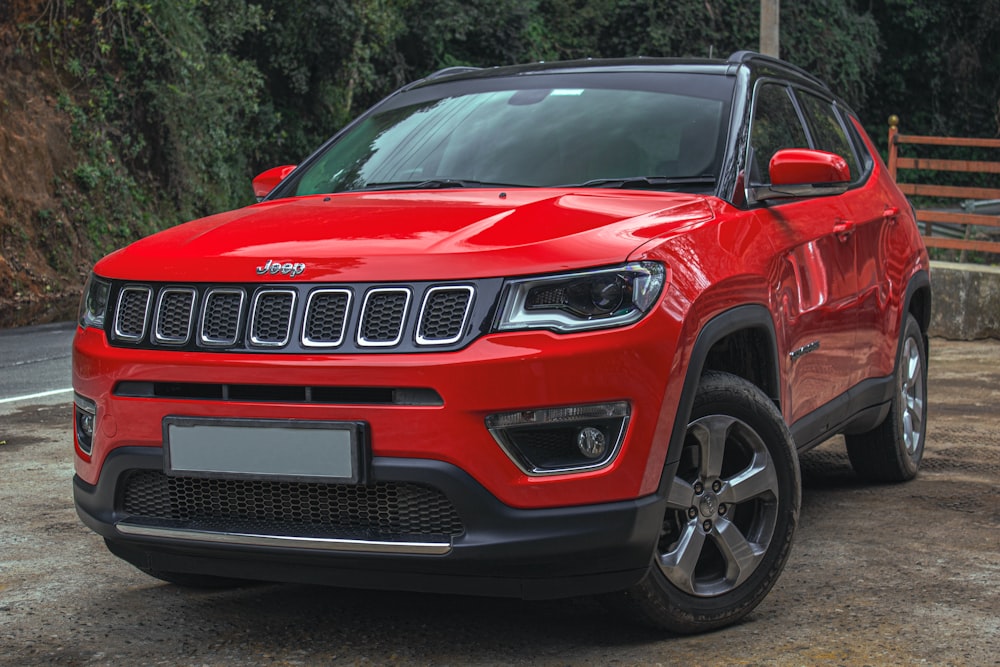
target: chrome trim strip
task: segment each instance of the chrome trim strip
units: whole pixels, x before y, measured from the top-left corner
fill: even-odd
[[[169,345],[184,345],[190,340],[194,318],[194,314],[197,304],[197,293],[195,289],[184,287],[168,287],[161,290],[158,297],[153,319],[154,325],[153,342]],[[169,294],[188,294],[191,298],[187,316],[187,332],[183,337],[167,336],[162,333],[160,318],[164,300]]]
[[[458,342],[463,336],[474,301],[475,290],[472,286],[464,285],[455,285],[451,286],[436,286],[431,288],[425,293],[417,321],[415,342],[420,346],[448,345]],[[432,339],[423,337],[420,332],[422,327],[427,306],[432,295],[440,291],[464,291],[469,295],[459,328],[459,332],[456,336],[446,339]]]
[[[446,555],[452,550],[451,542],[425,542],[361,540],[349,539],[270,535],[214,532],[165,527],[149,526],[123,520],[115,524],[117,531],[123,535],[135,537],[161,538],[239,546],[290,548],[317,550],[321,551],[417,555]]]

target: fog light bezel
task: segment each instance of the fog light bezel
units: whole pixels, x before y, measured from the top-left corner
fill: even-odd
[[[92,454],[97,427],[97,407],[95,402],[74,392],[74,431],[77,449],[89,458]],[[89,435],[84,432],[84,423],[87,418],[91,421],[92,427]]]
[[[533,477],[572,474],[596,471],[610,466],[620,453],[631,416],[631,404],[627,401],[613,401],[605,403],[575,405],[519,410],[492,414],[486,417],[484,425],[510,460],[525,474]],[[578,457],[578,461],[547,464],[532,457],[517,440],[518,435],[537,433],[547,430],[563,430],[573,433],[570,442]],[[605,435],[609,444],[604,455],[596,459],[586,457],[576,446],[576,434],[586,427],[599,428]]]

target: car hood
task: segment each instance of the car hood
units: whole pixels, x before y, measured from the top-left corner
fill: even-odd
[[[103,259],[95,269],[102,276],[130,280],[255,282],[294,279],[301,281],[383,281],[465,279],[530,274],[622,263],[644,243],[683,227],[713,219],[712,198],[685,194],[631,191],[526,189],[503,192],[494,190],[464,190],[350,193],[275,200],[186,223],[143,239]],[[267,264],[304,265],[301,275],[260,273]]]

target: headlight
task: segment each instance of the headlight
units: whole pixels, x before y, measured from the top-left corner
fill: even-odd
[[[620,267],[508,281],[502,305],[494,329],[498,331],[528,329],[548,329],[563,332],[570,332],[622,326],[638,321],[655,304],[663,290],[666,280],[666,271],[663,265],[655,262],[637,262]]]
[[[90,327],[103,329],[110,291],[110,282],[91,274],[84,289],[79,314],[79,325],[85,328]]]

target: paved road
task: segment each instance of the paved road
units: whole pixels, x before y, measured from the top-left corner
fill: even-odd
[[[807,665],[997,665],[1000,654],[1000,410],[1000,342],[952,343],[932,342],[929,433],[923,468],[915,481],[897,485],[864,485],[851,472],[842,443],[836,439],[803,456],[803,505],[799,529],[786,569],[767,599],[742,624],[697,637],[674,637],[632,626],[592,599],[534,602],[265,584],[233,590],[191,591],[158,582],[112,556],[75,515],[70,491],[73,465],[68,394],[48,406],[28,399],[0,418],[0,660],[0,665],[358,665],[409,664],[452,665]],[[45,341],[65,356],[67,339],[43,330],[10,334],[36,349]],[[8,356],[9,336],[0,337],[4,369],[46,367],[38,355]],[[65,380],[66,356],[51,377]]]
[[[9,412],[17,404],[28,402],[48,402],[69,400],[71,396],[71,375],[70,356],[75,323],[66,322],[39,326],[0,330],[0,415]]]

